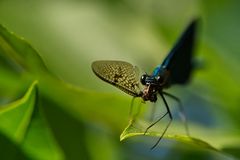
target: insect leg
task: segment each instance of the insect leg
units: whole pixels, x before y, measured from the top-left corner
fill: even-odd
[[[177,102],[178,102],[178,103],[180,110],[180,117],[182,120],[184,124],[186,131],[186,132],[189,137],[190,133],[189,135],[189,130],[187,120],[186,114],[183,106],[180,99],[177,97],[173,95],[166,92],[162,92],[163,94],[171,98]]]
[[[156,121],[146,128],[145,133],[144,131],[144,136],[146,134],[148,130],[152,127],[162,119],[169,113],[167,112]]]
[[[158,140],[151,148],[152,149],[154,149],[158,144],[161,140],[162,138],[165,134],[172,121],[172,115],[170,111],[169,107],[163,95],[164,94],[160,92],[160,94],[166,107],[167,111],[168,112],[164,115],[167,115],[168,113],[170,120],[167,125],[162,134]]]

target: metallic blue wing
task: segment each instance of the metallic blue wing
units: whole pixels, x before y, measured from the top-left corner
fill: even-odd
[[[183,33],[180,38],[175,45],[163,62],[161,66],[167,69],[170,73],[169,79],[168,80],[168,84],[185,84],[189,80],[193,67],[192,60],[194,45],[195,41],[196,33],[197,20],[193,20],[187,28]]]

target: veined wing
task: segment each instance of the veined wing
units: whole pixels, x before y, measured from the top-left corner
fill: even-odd
[[[92,69],[95,74],[101,79],[117,87],[127,93],[133,96],[138,97],[140,93],[139,84],[138,78],[139,78],[138,72],[136,67],[135,67],[131,64],[127,62],[121,61],[111,61],[103,60],[101,61],[96,61],[92,63]]]

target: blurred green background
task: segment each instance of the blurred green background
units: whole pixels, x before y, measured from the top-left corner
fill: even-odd
[[[240,23],[239,19],[240,11],[240,1],[234,0],[207,1],[195,0],[170,1],[150,0],[146,1],[130,0],[54,0],[50,1],[44,0],[40,1],[20,0],[0,0],[0,23],[18,35],[25,38],[39,53],[49,70],[60,78],[68,83],[63,85],[61,81],[57,82],[46,75],[37,76],[40,80],[40,92],[42,96],[45,119],[57,150],[55,159],[150,159],[240,159],[240,99],[240,69],[239,65],[240,59],[239,49],[240,33]],[[201,139],[218,148],[221,151],[210,151],[206,148],[200,148],[173,140],[163,140],[155,150],[150,151],[151,146],[157,138],[143,136],[130,138],[122,142],[119,141],[119,136],[128,122],[128,114],[131,97],[97,78],[91,70],[91,63],[95,60],[123,60],[138,66],[143,70],[150,73],[156,65],[160,64],[179,36],[191,20],[196,17],[200,17],[196,55],[196,60],[200,67],[194,72],[191,83],[187,86],[175,86],[168,90],[182,100],[189,120],[191,136]],[[30,84],[30,79],[37,79],[30,76],[15,75],[5,79],[10,83],[5,82],[4,78],[11,74],[1,74],[1,104],[5,105],[23,96]],[[48,152],[32,152],[30,148],[38,146],[38,142],[23,149],[17,145],[11,149],[4,145],[10,145],[9,141],[3,138],[0,148],[0,157],[3,152],[3,158],[10,159],[13,154],[24,159],[53,159]],[[169,100],[174,115],[175,123],[170,129],[174,134],[178,134],[179,128],[184,132],[184,128],[177,115],[178,110],[174,101]],[[151,104],[145,104],[144,108],[150,108]],[[32,134],[41,136],[41,132],[36,132]],[[162,102],[158,102],[158,106],[162,106]]]

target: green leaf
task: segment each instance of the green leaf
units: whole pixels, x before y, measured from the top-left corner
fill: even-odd
[[[12,103],[5,106],[1,107],[0,114],[0,130],[3,132],[10,138],[17,143],[21,143],[27,130],[29,123],[30,123],[32,114],[35,106],[36,94],[36,87],[37,81],[35,81],[28,90],[24,96],[20,99]]]
[[[64,159],[64,155],[53,134],[48,123],[45,118],[44,114],[43,114],[41,109],[37,106],[35,106],[35,110],[32,116],[32,118],[29,126],[28,131],[25,136],[25,138],[21,146],[24,152],[25,153],[32,159],[40,159],[59,160]]]
[[[89,154],[86,145],[86,127],[84,122],[79,118],[77,119],[70,114],[65,110],[55,103],[50,99],[43,99],[42,102],[42,107],[41,107],[44,114],[54,137],[61,148],[64,152],[64,158],[67,159],[77,159],[81,156],[81,159],[89,159]],[[36,133],[35,137],[38,139],[37,136],[42,134]]]
[[[140,124],[135,118],[131,118],[133,119],[130,119],[128,126],[125,128],[120,136],[120,141],[122,141],[128,138],[135,136],[140,136],[142,135],[160,137],[162,134],[163,133],[155,132],[150,131],[145,134],[144,135],[145,130],[143,128],[144,123]],[[206,142],[202,140],[197,138],[191,137],[184,135],[180,135],[166,134],[165,133],[164,138],[171,139],[182,142],[198,146],[199,147],[206,148],[204,149],[209,149],[213,150],[218,151],[218,149]]]
[[[19,110],[21,109],[21,112],[16,111],[13,116],[7,115],[3,116],[3,118],[7,119],[9,123],[2,123],[4,135],[11,137],[12,141],[16,141],[17,147],[25,153],[29,157],[33,159],[62,159],[65,157],[71,159],[74,157],[88,157],[84,136],[82,136],[84,127],[79,117],[84,114],[85,110],[81,110],[81,115],[79,112],[82,107],[78,107],[83,104],[79,100],[85,98],[81,96],[86,95],[86,91],[76,92],[74,89],[50,74],[36,51],[23,39],[16,36],[0,25],[0,65],[1,66],[0,72],[4,78],[2,80],[2,88],[6,90],[10,89],[17,92],[16,88],[23,88],[33,79],[37,79],[38,83],[36,82],[30,87],[28,92],[30,95],[26,94],[24,98],[14,102],[14,106]],[[10,134],[16,134],[17,127],[22,120],[20,116],[22,114],[27,114],[26,110],[23,108],[32,109],[29,115],[28,123],[24,121],[22,124],[25,125],[24,132],[20,132],[20,136],[15,137]],[[46,102],[57,100],[60,103],[56,103],[54,111],[52,111],[52,107]],[[26,100],[32,100],[30,104],[23,104],[22,108],[19,101],[23,101]],[[36,96],[36,85],[39,85],[39,91]],[[61,107],[62,107],[68,110],[61,111]],[[19,118],[16,122],[12,117]],[[66,95],[70,99],[65,99]],[[72,96],[76,97],[76,102]],[[78,111],[72,109],[76,107]],[[92,108],[88,113],[91,114]],[[92,97],[88,95],[89,100]],[[42,106],[43,110],[38,107]],[[74,93],[69,95],[66,93]],[[34,99],[30,98],[34,95]],[[45,97],[42,99],[38,98],[40,97]],[[61,118],[65,116],[65,120]],[[9,84],[9,79],[12,80]],[[73,114],[68,115],[68,112]],[[76,119],[72,117],[78,117]],[[62,150],[62,148],[64,151],[64,155]],[[21,78],[19,75],[20,72]]]
[[[47,69],[44,63],[37,52],[33,49],[31,45],[25,40],[21,36],[21,39],[12,32],[10,32],[5,28],[1,25],[0,26],[0,64],[3,66],[16,72],[29,71],[33,73],[38,74],[39,71],[46,71]]]
[[[42,115],[37,102],[37,86],[38,82],[34,81],[24,96],[20,99],[12,103],[2,107],[0,111],[0,132],[7,136],[12,141],[17,145],[22,152],[33,159],[63,159],[63,155],[54,138],[43,115]]]

